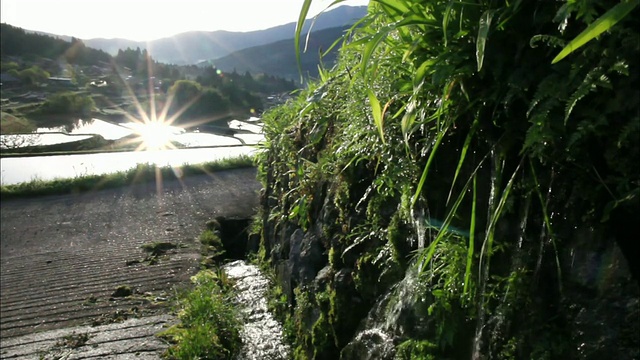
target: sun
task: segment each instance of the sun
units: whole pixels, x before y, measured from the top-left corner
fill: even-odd
[[[141,125],[135,130],[139,135],[143,148],[149,150],[159,150],[173,147],[172,143],[172,139],[175,134],[175,130],[171,127],[159,121],[153,121]]]

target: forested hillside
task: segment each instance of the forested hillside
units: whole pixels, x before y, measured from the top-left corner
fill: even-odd
[[[59,39],[49,36],[25,32],[25,30],[4,23],[0,25],[0,51],[3,56],[15,56],[24,57],[32,60],[37,58],[62,59],[70,64],[83,65],[94,65],[101,61],[106,62],[110,62],[111,56],[103,51],[90,48],[85,46],[81,39],[72,38],[70,42]]]
[[[218,68],[229,72],[234,70],[243,73],[248,70],[252,74],[263,73],[271,74],[282,78],[299,80],[300,76],[296,62],[293,38],[265,45],[253,47],[234,52],[227,56],[212,61]],[[332,47],[335,41],[341,39],[348,27],[337,27],[323,30],[315,31],[309,35],[308,40],[304,37],[305,51],[301,56],[301,68],[305,78],[317,79],[319,63],[326,67],[332,67],[335,63],[340,45]]]
[[[278,280],[271,307],[282,316],[297,359],[637,359],[640,355],[639,270],[637,240],[640,229],[640,32],[639,1],[448,1],[372,0],[367,18],[348,35],[349,45],[342,48],[337,68],[326,70],[296,100],[265,115],[266,149],[259,155],[259,176],[264,186],[258,223],[261,240],[261,258],[269,264]]]
[[[239,73],[235,71],[226,72],[211,66],[181,66],[161,63],[153,58],[146,50],[138,48],[121,50],[114,56],[85,46],[81,40],[73,39],[69,42],[50,36],[26,32],[22,29],[2,24],[1,38],[2,106],[2,133],[30,132],[40,127],[70,126],[81,118],[95,118],[119,121],[132,117],[137,119],[154,118],[150,113],[153,108],[167,113],[178,124],[205,124],[213,122],[224,122],[230,117],[245,117],[258,115],[269,105],[267,99],[275,94],[290,92],[298,88],[293,81],[262,73]]]

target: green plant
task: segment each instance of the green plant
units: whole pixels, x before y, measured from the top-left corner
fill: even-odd
[[[402,261],[409,248],[422,277],[430,307],[425,317],[435,321],[435,329],[428,339],[443,354],[454,353],[459,343],[473,342],[473,356],[492,352],[517,357],[542,349],[547,342],[532,331],[556,327],[544,324],[566,316],[558,307],[536,308],[536,315],[518,317],[517,309],[527,304],[527,291],[540,291],[553,303],[563,296],[562,255],[576,225],[596,226],[623,245],[628,235],[611,221],[611,213],[628,218],[638,211],[640,150],[632,136],[640,132],[637,59],[639,51],[637,1],[614,3],[606,0],[551,2],[371,0],[369,14],[346,34],[338,63],[332,70],[321,69],[321,77],[289,103],[264,115],[266,140],[258,157],[259,175],[266,191],[262,234],[274,242],[290,228],[311,229],[319,225],[329,245],[330,264],[352,269],[356,291],[370,305],[384,290],[376,288],[387,265]],[[549,357],[571,357],[571,350],[558,344],[570,341],[565,332],[556,330],[557,342],[544,353]],[[296,27],[296,52],[300,52],[300,33],[312,0],[305,0]],[[297,354],[311,354],[315,344],[306,337],[299,341]],[[299,290],[293,294],[300,308],[315,301]],[[409,345],[412,356],[431,356],[429,347]],[[543,263],[548,267],[547,287],[536,284]],[[553,57],[564,48],[573,52],[562,61]],[[470,319],[475,323],[474,334],[464,333]],[[292,314],[295,323],[308,314],[301,311]]]
[[[240,315],[231,299],[233,295],[228,282],[220,281],[220,276],[209,270],[205,270],[192,277],[194,288],[179,297],[178,303],[180,326],[170,329],[160,335],[175,343],[165,352],[165,357],[171,359],[192,359],[196,358],[217,359],[235,359],[241,347],[240,330],[242,323]]]
[[[90,114],[93,110],[95,106],[93,99],[89,96],[79,94],[72,92],[65,92],[63,93],[57,93],[48,98],[42,105],[39,111],[40,113],[49,115],[54,114],[77,115],[85,116]]]

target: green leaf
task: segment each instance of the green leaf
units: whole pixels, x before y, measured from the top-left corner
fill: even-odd
[[[367,94],[369,98],[371,108],[375,126],[378,130],[381,139],[384,144],[385,142],[383,130],[383,112],[381,109],[380,103],[373,91],[371,89],[367,89]]]
[[[430,152],[429,157],[426,163],[414,195],[411,204],[412,207],[416,204],[429,173],[430,166],[434,159],[438,149],[443,139],[447,132],[448,128],[445,128],[437,132],[437,137],[435,142]]]
[[[471,142],[475,133],[475,131],[479,124],[477,117],[473,123],[465,140],[454,176],[446,203],[448,204],[449,201],[453,192],[454,186],[459,175],[468,150]]]
[[[399,0],[372,0],[375,2],[380,4],[385,7],[395,10],[398,14],[405,14],[410,12],[410,10],[405,1]]]
[[[401,121],[401,129],[405,143],[407,149],[409,149],[409,134],[414,123],[416,118],[416,113],[417,101],[413,98],[406,106],[406,110],[404,115]]]
[[[371,57],[373,53],[380,43],[388,34],[392,29],[392,28],[388,26],[383,28],[378,32],[367,42],[363,52],[362,59],[361,63],[363,64],[361,69],[362,75],[366,80],[366,74],[368,62]]]
[[[447,31],[449,20],[451,14],[452,8],[454,2],[455,1],[451,0],[447,6],[443,18],[442,26],[444,38],[444,46],[447,47],[448,40],[447,35]]]
[[[301,82],[303,81],[302,70],[301,58],[300,51],[300,37],[303,26],[311,4],[313,0],[304,0],[302,8],[299,14],[299,17],[297,22],[295,31],[294,44],[296,55],[296,59],[299,72],[301,80]]]
[[[479,27],[477,39],[476,44],[476,54],[478,69],[479,72],[483,65],[485,50],[486,43],[492,19],[495,13],[495,10],[488,10],[483,13],[480,19],[479,23]]]
[[[612,8],[591,24],[581,33],[575,38],[552,60],[552,64],[555,64],[567,56],[574,51],[581,47],[594,38],[613,27],[617,23],[632,11],[640,2],[640,0],[628,0],[621,2]]]
[[[469,233],[469,242],[468,249],[466,266],[465,271],[465,278],[463,288],[463,295],[468,293],[470,278],[471,280],[471,269],[473,260],[475,244],[475,228],[476,216],[477,194],[477,177],[474,173],[473,178],[473,194],[471,215],[471,219]]]

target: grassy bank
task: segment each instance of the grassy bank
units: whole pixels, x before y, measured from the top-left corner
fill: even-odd
[[[192,277],[193,288],[179,295],[176,309],[181,323],[157,335],[172,344],[163,355],[165,359],[233,359],[239,352],[241,345],[240,330],[242,326],[241,316],[233,303],[233,285],[222,270],[202,270],[196,275]]]
[[[219,266],[218,262],[212,259],[218,259],[224,252],[222,241],[211,225],[207,224],[208,229],[203,232],[200,237],[203,258],[209,260],[202,263],[202,270],[191,278],[192,285],[189,289],[179,293],[175,305],[175,312],[181,322],[156,335],[171,344],[164,354],[164,358],[169,359],[184,360],[197,358],[206,359],[233,359],[237,356],[242,344],[240,333],[242,327],[243,319],[233,299],[236,295],[234,291],[234,283]]]
[[[36,180],[20,184],[0,186],[0,199],[4,200],[12,198],[23,198],[50,195],[57,195],[93,191],[155,181],[158,170],[163,179],[173,179],[177,177],[176,173],[172,167],[163,167],[159,168],[152,164],[141,164],[134,168],[127,171],[101,175],[87,175],[69,179],[58,179],[50,181]],[[241,156],[236,158],[225,159],[213,162],[194,165],[184,165],[180,167],[180,177],[192,175],[199,175],[217,171],[255,166],[253,157],[247,156]]]

